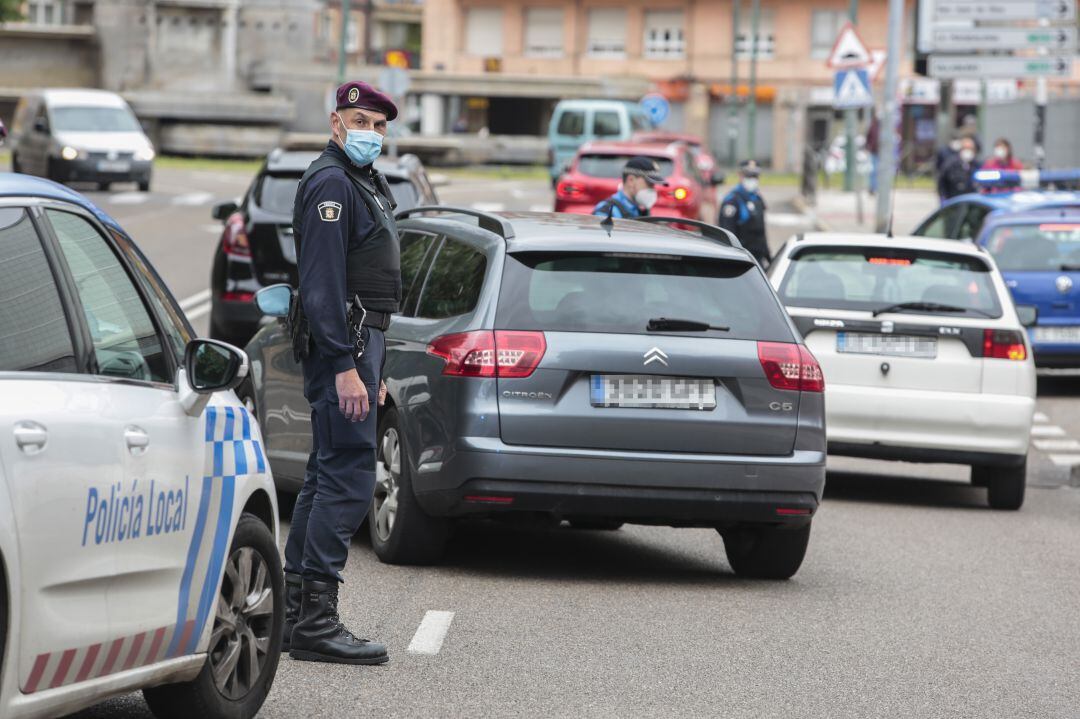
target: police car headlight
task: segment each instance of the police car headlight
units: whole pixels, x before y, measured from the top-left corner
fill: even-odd
[[[137,151],[134,156],[136,161],[147,162],[152,161],[155,157],[155,151],[151,148],[147,147]]]
[[[80,156],[80,151],[73,147],[69,146],[64,146],[61,151],[61,156],[64,160],[71,161],[78,159]]]

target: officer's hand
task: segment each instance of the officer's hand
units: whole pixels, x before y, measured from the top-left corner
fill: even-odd
[[[378,396],[378,406],[384,406],[387,397],[388,391],[385,382],[381,381],[380,380],[380,384]]]
[[[337,374],[335,380],[336,389],[339,399],[339,408],[345,418],[353,422],[362,421],[367,417],[370,407],[366,388],[355,368]]]

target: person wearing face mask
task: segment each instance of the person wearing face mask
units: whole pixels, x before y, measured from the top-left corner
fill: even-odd
[[[389,660],[384,645],[354,636],[338,617],[338,590],[351,539],[367,513],[375,485],[377,404],[382,404],[381,370],[385,346],[383,335],[401,300],[400,255],[391,195],[385,180],[372,168],[388,126],[399,113],[391,100],[364,82],[348,82],[337,88],[335,109],[328,118],[332,136],[322,154],[309,166],[298,186],[294,204],[293,223],[299,282],[288,318],[295,357],[302,363],[305,396],[311,405],[312,448],[302,489],[297,498],[285,550],[286,606],[283,646],[294,659],[351,664],[378,664]]]
[[[935,157],[935,172],[936,182],[939,198],[945,200],[944,189],[942,183],[944,177],[943,173],[945,166],[960,152],[962,141],[962,137],[957,130],[953,134],[948,144],[941,147],[937,150]]]
[[[644,156],[635,156],[626,162],[622,171],[622,182],[617,192],[596,205],[592,214],[605,217],[620,218],[632,218],[648,216],[657,199],[656,186],[667,186],[655,160]]]
[[[740,163],[740,183],[724,197],[719,213],[719,226],[732,232],[763,267],[768,265],[770,257],[766,234],[765,212],[766,208],[764,200],[759,193],[759,167],[755,161],[749,160]]]
[[[983,165],[981,169],[1004,170],[1023,170],[1023,165],[1013,155],[1011,143],[1006,138],[1000,138],[994,143],[993,154]]]
[[[942,169],[939,185],[943,200],[960,195],[975,192],[973,174],[980,167],[976,156],[975,141],[969,137],[964,137],[961,141],[960,149],[956,156],[950,159]]]

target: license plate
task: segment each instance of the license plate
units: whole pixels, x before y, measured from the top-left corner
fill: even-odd
[[[591,382],[591,402],[593,406],[602,407],[666,409],[711,410],[716,407],[716,389],[714,379],[663,377],[644,375],[593,375]]]
[[[1080,343],[1080,327],[1076,326],[1039,326],[1032,328],[1032,337],[1035,342],[1060,343]]]
[[[114,172],[118,173],[130,171],[130,163],[123,161],[99,161],[97,164],[98,171],[103,172]]]
[[[838,332],[837,337],[837,352],[845,353],[881,355],[934,359],[937,354],[937,338],[915,336],[846,332]]]

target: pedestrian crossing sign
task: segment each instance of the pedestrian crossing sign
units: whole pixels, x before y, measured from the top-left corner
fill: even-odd
[[[834,95],[833,106],[837,109],[848,109],[873,106],[873,95],[871,90],[868,70],[861,68],[838,70],[834,76]]]

